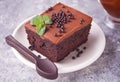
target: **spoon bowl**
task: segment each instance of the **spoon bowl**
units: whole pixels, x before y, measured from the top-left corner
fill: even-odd
[[[36,70],[38,74],[47,78],[48,79],[54,79],[58,77],[57,72],[58,71],[56,67],[57,66],[53,66],[55,65],[51,62],[49,61],[51,60],[45,59],[40,59],[42,60],[38,59],[36,62]],[[42,69],[39,69],[40,68]]]

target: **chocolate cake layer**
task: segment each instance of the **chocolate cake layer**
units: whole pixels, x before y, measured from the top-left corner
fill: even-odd
[[[39,52],[48,58],[52,61],[57,62],[63,59],[65,58],[63,57],[66,57],[70,52],[74,50],[79,46],[87,41],[87,38],[89,33],[90,27],[92,25],[89,25],[85,27],[80,30],[79,30],[69,37],[62,41],[58,44],[57,45],[46,39],[44,40],[40,38],[39,39],[39,35],[34,33],[34,32],[28,29],[26,29],[26,31],[28,35],[28,39],[31,45],[33,46],[34,50],[38,51]]]

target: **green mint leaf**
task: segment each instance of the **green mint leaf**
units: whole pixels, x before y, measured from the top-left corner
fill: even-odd
[[[43,35],[45,33],[46,27],[45,26],[41,27],[37,26],[39,27],[36,27],[36,30],[39,35]]]
[[[37,26],[36,27],[36,31],[39,35],[43,35],[44,34],[46,29],[45,24],[52,24],[52,21],[50,17],[48,16],[50,15],[45,14],[47,15],[42,16],[38,15],[34,17],[34,18],[30,20],[30,24],[33,25]]]
[[[45,14],[43,17],[43,19],[46,25],[47,24],[52,24],[52,21],[48,14]]]
[[[39,26],[39,24],[44,23],[43,17],[39,15],[35,16],[32,20],[31,18],[30,24],[32,25]]]

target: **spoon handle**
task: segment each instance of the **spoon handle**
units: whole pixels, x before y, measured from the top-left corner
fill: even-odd
[[[8,45],[9,45],[14,48],[20,53],[27,59],[31,61],[31,62],[35,64],[36,62],[36,60],[37,56],[35,55],[29,50],[25,47],[19,42],[11,35],[10,35],[5,38]]]

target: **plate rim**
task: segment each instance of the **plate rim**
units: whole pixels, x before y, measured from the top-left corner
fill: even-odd
[[[98,27],[99,27],[99,29],[102,33],[102,36],[104,36],[104,38],[101,38],[104,40],[103,47],[99,53],[99,55],[94,56],[96,57],[91,58],[91,60],[87,61],[86,64],[84,62],[83,65],[77,65],[75,68],[75,69],[71,67],[71,69],[70,67],[68,71],[68,68],[64,68],[64,71],[60,71],[60,73],[58,68],[58,72],[59,74],[64,73],[68,73],[80,70],[90,65],[96,61],[102,54],[105,48],[106,43],[106,39],[104,33],[100,27],[99,26],[98,24],[97,24],[93,21],[92,20],[92,24],[94,24]],[[35,15],[33,16],[32,16],[26,19],[18,25],[15,29],[12,34],[13,37],[15,37],[15,35],[19,29],[19,28],[23,26],[24,23],[28,21],[35,16],[37,16]],[[16,52],[17,52],[13,47],[12,50],[17,58],[25,64],[26,65],[30,67],[32,66],[27,65],[27,63],[23,61],[22,61],[23,60],[18,57]],[[33,63],[34,67],[31,67],[35,69],[35,65]],[[29,61],[31,63],[28,59],[27,61]],[[20,56],[20,53],[19,54]],[[56,63],[55,62],[55,64],[56,64]],[[85,64],[85,65],[84,66],[84,64]]]

